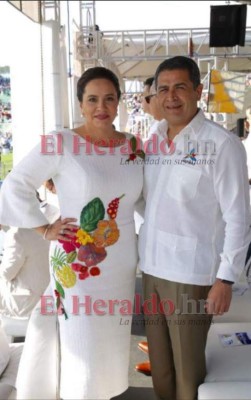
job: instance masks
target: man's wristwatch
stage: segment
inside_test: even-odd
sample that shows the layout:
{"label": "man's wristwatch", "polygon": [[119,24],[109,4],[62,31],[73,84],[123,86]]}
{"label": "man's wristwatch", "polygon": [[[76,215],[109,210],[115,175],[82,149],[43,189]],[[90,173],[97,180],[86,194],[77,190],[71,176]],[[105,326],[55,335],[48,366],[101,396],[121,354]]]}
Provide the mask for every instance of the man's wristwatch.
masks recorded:
{"label": "man's wristwatch", "polygon": [[233,282],[228,280],[222,279],[221,278],[221,282],[229,285],[233,285],[235,283]]}

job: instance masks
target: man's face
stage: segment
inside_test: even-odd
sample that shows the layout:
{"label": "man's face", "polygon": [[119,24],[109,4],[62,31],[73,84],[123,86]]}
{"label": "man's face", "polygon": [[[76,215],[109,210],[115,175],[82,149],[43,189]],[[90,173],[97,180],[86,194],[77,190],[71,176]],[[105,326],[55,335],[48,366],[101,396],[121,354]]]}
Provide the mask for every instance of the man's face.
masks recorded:
{"label": "man's face", "polygon": [[145,85],[143,90],[142,97],[143,97],[142,102],[142,106],[144,113],[146,113],[150,114],[150,105],[146,102],[145,97],[149,95],[150,93],[150,86]]}
{"label": "man's face", "polygon": [[203,86],[201,84],[195,89],[189,77],[188,71],[179,69],[175,70],[166,70],[159,73],[157,84],[157,95],[160,107],[165,119],[168,121],[170,129],[181,130],[193,119],[197,111],[197,102],[201,97],[202,90]]}

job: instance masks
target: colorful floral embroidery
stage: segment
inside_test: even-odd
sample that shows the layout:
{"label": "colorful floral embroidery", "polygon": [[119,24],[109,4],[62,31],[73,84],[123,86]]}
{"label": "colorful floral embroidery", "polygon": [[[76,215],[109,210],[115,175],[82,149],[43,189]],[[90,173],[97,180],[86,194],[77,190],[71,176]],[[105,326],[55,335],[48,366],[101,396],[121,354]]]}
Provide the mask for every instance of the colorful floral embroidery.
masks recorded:
{"label": "colorful floral embroidery", "polygon": [[116,222],[113,220],[107,221],[103,220],[105,221],[100,221],[96,230],[94,231],[93,236],[95,245],[99,247],[105,247],[115,244],[119,237],[119,231]]}
{"label": "colorful floral embroidery", "polygon": [[80,245],[84,245],[88,243],[93,243],[94,240],[93,239],[88,233],[81,229],[79,229],[76,233],[76,238],[77,236],[76,242],[82,244]]}
{"label": "colorful floral embroidery", "polygon": [[59,240],[63,248],[56,247],[53,255],[51,259],[53,270],[53,276],[55,281],[56,289],[55,287],[56,304],[58,311],[64,314],[66,319],[68,318],[66,311],[63,304],[63,300],[65,297],[65,289],[72,288],[76,283],[77,279],[83,280],[91,277],[95,277],[101,275],[101,270],[98,264],[106,258],[107,252],[105,248],[114,244],[119,240],[119,230],[115,219],[117,214],[120,201],[124,195],[116,198],[109,203],[106,212],[109,218],[104,220],[105,214],[105,208],[100,198],[95,198],[82,209],[80,217],[80,229],[76,230],[74,238],[68,237],[70,241]]}
{"label": "colorful floral embroidery", "polygon": [[86,245],[79,248],[78,256],[78,260],[84,262],[87,267],[91,267],[91,266],[101,262],[106,258],[107,254],[106,250],[102,247],[98,247],[94,244],[91,243]]}
{"label": "colorful floral embroidery", "polygon": [[145,158],[145,154],[143,150],[141,149],[137,149],[137,139],[134,137],[133,136],[130,140],[130,145],[132,152],[133,153],[130,153],[129,157],[126,161],[128,162],[133,161],[138,157],[139,157],[144,160]]}

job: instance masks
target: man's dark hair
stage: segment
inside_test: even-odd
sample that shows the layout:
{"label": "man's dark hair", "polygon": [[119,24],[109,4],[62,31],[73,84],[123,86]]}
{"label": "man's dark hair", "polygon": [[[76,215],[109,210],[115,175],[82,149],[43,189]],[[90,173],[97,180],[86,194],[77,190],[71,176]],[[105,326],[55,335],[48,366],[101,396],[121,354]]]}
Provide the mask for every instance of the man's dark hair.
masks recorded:
{"label": "man's dark hair", "polygon": [[144,82],[144,86],[149,86],[149,90],[152,85],[154,80],[154,77],[151,77],[147,78]]}
{"label": "man's dark hair", "polygon": [[195,90],[201,82],[200,81],[200,71],[198,66],[195,61],[190,58],[183,56],[175,56],[162,62],[158,67],[155,74],[155,84],[157,89],[157,82],[159,74],[163,71],[168,70],[176,70],[176,69],[188,71],[190,80],[193,84]]}
{"label": "man's dark hair", "polygon": [[116,75],[110,70],[106,68],[102,67],[94,67],[86,70],[79,79],[77,85],[77,97],[80,103],[81,103],[83,99],[83,95],[87,84],[91,81],[95,79],[105,79],[110,81],[114,86],[116,90],[118,98],[119,101],[121,94],[120,88],[119,81]]}

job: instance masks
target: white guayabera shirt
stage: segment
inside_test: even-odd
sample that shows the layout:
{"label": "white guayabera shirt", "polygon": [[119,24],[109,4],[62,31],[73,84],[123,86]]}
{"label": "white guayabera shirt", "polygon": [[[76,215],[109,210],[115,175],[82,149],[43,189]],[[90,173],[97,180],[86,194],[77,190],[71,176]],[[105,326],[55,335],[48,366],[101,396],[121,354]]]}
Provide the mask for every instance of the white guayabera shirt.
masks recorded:
{"label": "white guayabera shirt", "polygon": [[243,269],[248,246],[250,239],[250,227],[249,192],[245,150],[240,139],[215,123],[206,119],[201,110],[193,119],[175,138],[172,144],[168,146],[167,141],[166,128],[161,130],[161,124],[157,135],[153,135],[145,146],[146,157],[145,164],[145,172],[144,195],[146,202],[145,221],[140,230],[139,239],[140,266],[141,270],[148,274],[171,281],[201,285],[209,285],[213,283],[216,277],[236,282]]}

